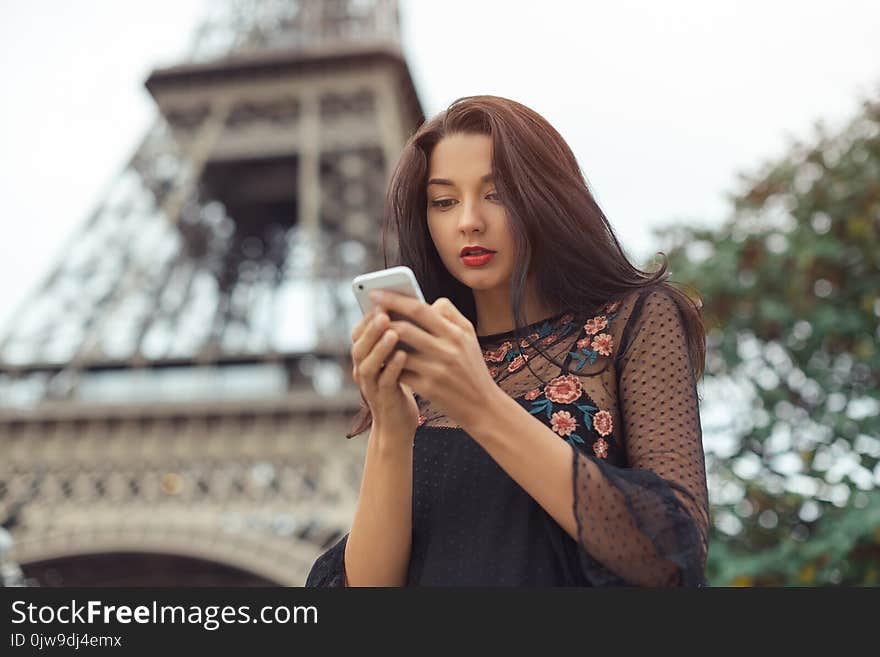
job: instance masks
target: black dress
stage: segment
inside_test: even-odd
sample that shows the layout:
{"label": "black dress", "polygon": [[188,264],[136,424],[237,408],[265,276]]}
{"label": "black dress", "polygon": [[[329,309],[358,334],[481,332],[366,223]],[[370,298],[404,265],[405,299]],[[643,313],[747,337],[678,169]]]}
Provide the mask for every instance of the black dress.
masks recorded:
{"label": "black dress", "polygon": [[[456,426],[426,399],[418,398],[421,422],[414,437],[412,543],[407,586],[707,586],[704,574],[708,542],[709,510],[697,391],[678,307],[661,284],[581,313],[565,312],[530,325],[518,344],[513,331],[479,337],[486,363],[500,387],[571,446],[574,506],[579,538],[575,540],[461,428]],[[315,561],[305,586],[346,586],[343,558],[348,533]]]}

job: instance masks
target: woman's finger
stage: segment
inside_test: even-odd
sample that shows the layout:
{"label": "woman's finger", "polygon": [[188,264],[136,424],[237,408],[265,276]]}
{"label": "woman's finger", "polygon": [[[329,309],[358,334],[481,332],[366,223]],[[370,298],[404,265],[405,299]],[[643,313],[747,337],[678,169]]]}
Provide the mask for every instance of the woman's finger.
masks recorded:
{"label": "woman's finger", "polygon": [[356,342],[369,324],[374,318],[377,312],[377,307],[374,306],[369,312],[364,315],[354,328],[351,335],[352,343]]}
{"label": "woman's finger", "polygon": [[379,377],[378,384],[380,388],[389,388],[397,385],[398,379],[406,361],[406,352],[402,350],[396,350],[389,358]]}
{"label": "woman's finger", "polygon": [[397,341],[397,334],[392,330],[386,330],[375,344],[373,348],[370,352],[360,363],[359,369],[370,384],[376,383],[382,368],[382,364],[386,362],[390,357],[393,348]]}
{"label": "woman's finger", "polygon": [[[413,297],[393,292],[389,292],[376,302],[388,310],[401,314],[423,332],[430,336],[444,336],[447,326],[446,321],[438,315],[434,307]],[[407,340],[405,341],[415,348],[418,347]]]}
{"label": "woman's finger", "polygon": [[[379,338],[387,327],[388,321],[388,316],[382,313],[374,317],[372,321],[368,322],[365,326],[362,333],[354,343],[352,349],[352,358],[355,363],[361,363],[371,351]],[[362,369],[362,365],[359,369]]]}
{"label": "woman's finger", "polygon": [[431,305],[439,314],[456,325],[468,332],[474,332],[472,323],[465,317],[461,313],[449,299],[445,297],[440,297]]}

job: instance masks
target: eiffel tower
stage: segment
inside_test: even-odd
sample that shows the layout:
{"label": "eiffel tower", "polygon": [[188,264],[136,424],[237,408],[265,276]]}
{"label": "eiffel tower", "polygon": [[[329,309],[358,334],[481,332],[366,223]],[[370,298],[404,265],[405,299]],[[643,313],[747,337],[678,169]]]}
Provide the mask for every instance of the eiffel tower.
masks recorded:
{"label": "eiffel tower", "polygon": [[19,565],[27,583],[40,586],[303,585],[312,561],[350,527],[361,477],[366,437],[345,440],[362,399],[350,376],[350,331],[360,315],[349,284],[355,274],[384,266],[380,230],[385,186],[404,142],[425,118],[400,45],[398,8],[395,0],[235,0],[213,4],[181,63],[152,71],[145,83],[159,110],[154,125],[35,293],[18,310],[0,341],[0,518],[13,540],[5,566]]}

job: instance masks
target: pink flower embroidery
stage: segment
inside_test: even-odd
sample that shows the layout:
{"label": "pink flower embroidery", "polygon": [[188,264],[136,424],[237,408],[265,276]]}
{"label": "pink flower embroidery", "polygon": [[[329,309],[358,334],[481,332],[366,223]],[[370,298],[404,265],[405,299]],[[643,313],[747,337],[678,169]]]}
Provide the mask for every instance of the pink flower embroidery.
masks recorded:
{"label": "pink flower embroidery", "polygon": [[551,421],[552,429],[561,436],[570,435],[575,429],[578,424],[568,411],[559,411],[552,414]]}
{"label": "pink flower embroidery", "polygon": [[611,414],[607,411],[604,410],[597,413],[593,416],[593,425],[597,432],[602,436],[608,435],[612,432],[613,422]]}
{"label": "pink flower embroidery", "polygon": [[490,367],[489,370],[490,376],[493,378],[497,377],[497,376],[499,372],[500,371],[498,367]]}
{"label": "pink flower embroidery", "polygon": [[592,342],[592,348],[601,355],[608,356],[612,354],[613,338],[610,334],[604,333],[602,334],[596,335]]}
{"label": "pink flower embroidery", "polygon": [[533,333],[521,340],[520,344],[521,348],[527,348],[531,346],[539,337],[538,333]]}
{"label": "pink flower embroidery", "polygon": [[536,388],[524,394],[525,399],[531,401],[537,398],[541,393],[540,388]]}
{"label": "pink flower embroidery", "polygon": [[590,335],[598,333],[606,327],[607,323],[607,318],[603,315],[599,315],[587,321],[584,325],[584,330]]}
{"label": "pink flower embroidery", "polygon": [[530,357],[526,354],[521,354],[514,358],[511,362],[507,369],[511,372],[514,372],[522,368],[525,364],[525,363]]}
{"label": "pink flower embroidery", "polygon": [[557,334],[550,334],[549,336],[545,337],[542,343],[544,346],[548,346],[554,342],[557,338]]}
{"label": "pink flower embroidery", "polygon": [[418,425],[420,426],[423,425],[427,418],[423,415],[419,415],[418,421]]}
{"label": "pink flower embroidery", "polygon": [[569,314],[565,314],[561,319],[560,321],[563,323],[568,323],[572,321],[573,319],[573,315]]}
{"label": "pink flower embroidery", "polygon": [[594,452],[597,458],[606,458],[608,453],[608,445],[604,438],[600,438],[594,443],[593,448]]}
{"label": "pink flower embroidery", "polygon": [[485,360],[493,362],[499,362],[503,360],[507,353],[512,347],[512,343],[508,341],[503,342],[496,350],[483,352]]}
{"label": "pink flower embroidery", "polygon": [[583,338],[576,343],[579,349],[586,349],[590,348],[591,339],[588,335],[587,337]]}
{"label": "pink flower embroidery", "polygon": [[620,305],[620,301],[616,301],[608,304],[603,308],[603,311],[609,314],[613,313],[618,309]]}
{"label": "pink flower embroidery", "polygon": [[569,374],[556,377],[546,384],[544,392],[546,397],[552,402],[561,403],[570,403],[580,398],[582,391],[581,383],[576,376]]}

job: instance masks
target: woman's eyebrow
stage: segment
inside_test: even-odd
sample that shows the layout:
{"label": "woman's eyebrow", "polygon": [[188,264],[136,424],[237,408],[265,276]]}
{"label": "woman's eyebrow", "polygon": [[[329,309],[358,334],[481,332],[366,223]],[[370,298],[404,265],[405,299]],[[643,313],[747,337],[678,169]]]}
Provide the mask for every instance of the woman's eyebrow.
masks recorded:
{"label": "woman's eyebrow", "polygon": [[[427,185],[437,185],[454,186],[454,184],[451,180],[439,178],[433,178],[428,181]],[[494,182],[493,174],[487,174],[481,177],[480,182]]]}

